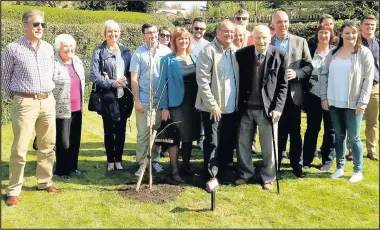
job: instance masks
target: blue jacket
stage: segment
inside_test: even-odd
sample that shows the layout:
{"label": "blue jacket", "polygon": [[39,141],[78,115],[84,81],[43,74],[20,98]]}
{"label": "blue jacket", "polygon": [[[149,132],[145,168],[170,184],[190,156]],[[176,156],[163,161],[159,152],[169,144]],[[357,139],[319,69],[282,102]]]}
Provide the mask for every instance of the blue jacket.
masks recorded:
{"label": "blue jacket", "polygon": [[[159,86],[158,90],[160,96],[162,93],[161,99],[159,102],[159,109],[166,109],[170,107],[174,107],[178,106],[182,103],[184,95],[184,86],[183,75],[180,69],[179,63],[174,54],[169,54],[161,59],[160,64],[161,69],[160,73],[161,73]],[[196,59],[192,54],[190,56],[194,64]]]}

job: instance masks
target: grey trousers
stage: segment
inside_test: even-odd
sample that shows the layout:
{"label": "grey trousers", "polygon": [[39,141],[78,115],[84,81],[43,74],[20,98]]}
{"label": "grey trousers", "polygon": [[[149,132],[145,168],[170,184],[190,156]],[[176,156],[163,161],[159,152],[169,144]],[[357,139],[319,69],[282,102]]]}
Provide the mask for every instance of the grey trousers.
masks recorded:
{"label": "grey trousers", "polygon": [[[238,130],[237,159],[237,163],[238,169],[241,173],[240,177],[244,179],[248,179],[252,177],[254,173],[255,168],[252,161],[252,156],[251,149],[253,138],[254,133],[258,125],[259,134],[259,138],[261,147],[263,162],[263,167],[261,170],[261,176],[264,183],[270,183],[275,180],[276,176],[275,171],[275,162],[274,155],[272,130],[272,126],[271,122],[263,109],[246,109],[243,113],[240,122]],[[278,121],[275,121],[274,126],[275,138],[277,135]]]}

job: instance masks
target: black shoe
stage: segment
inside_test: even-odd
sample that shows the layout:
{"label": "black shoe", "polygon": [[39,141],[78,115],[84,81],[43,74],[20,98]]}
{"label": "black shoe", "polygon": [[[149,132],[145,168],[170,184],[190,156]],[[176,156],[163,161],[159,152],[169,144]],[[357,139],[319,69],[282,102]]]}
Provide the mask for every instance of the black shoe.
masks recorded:
{"label": "black shoe", "polygon": [[33,143],[33,148],[34,150],[38,150],[37,143],[37,137],[35,137]]}
{"label": "black shoe", "polygon": [[234,185],[236,178],[232,170],[224,170],[220,172],[219,172],[217,176],[218,180],[219,182],[220,180],[220,184],[225,185]]}
{"label": "black shoe", "polygon": [[296,166],[294,169],[293,167],[293,172],[296,177],[301,178],[303,178],[307,175],[302,171],[302,167],[303,166],[300,165]]}

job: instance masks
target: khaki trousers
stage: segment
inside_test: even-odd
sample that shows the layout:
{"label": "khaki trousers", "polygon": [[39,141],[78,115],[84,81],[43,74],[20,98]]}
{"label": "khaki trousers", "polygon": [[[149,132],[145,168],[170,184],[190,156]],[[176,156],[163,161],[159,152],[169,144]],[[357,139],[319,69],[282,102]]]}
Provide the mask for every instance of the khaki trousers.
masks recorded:
{"label": "khaki trousers", "polygon": [[[149,143],[149,120],[148,114],[147,112],[141,113],[135,110],[136,116],[137,139],[136,152],[136,160],[139,165],[145,164],[144,163],[144,161],[147,155]],[[155,124],[153,125],[153,129],[156,130],[160,127],[161,123],[161,111],[162,110],[158,109],[153,119],[155,119]],[[153,144],[152,151],[152,162],[156,162],[158,163],[160,159],[160,155],[158,151],[158,146],[155,144]],[[149,108],[149,105],[143,105],[146,112]]]}
{"label": "khaki trousers", "polygon": [[55,152],[54,149],[56,137],[55,100],[53,94],[50,94],[46,99],[40,100],[32,98],[26,98],[15,95],[12,104],[12,125],[14,137],[11,149],[11,153],[9,165],[9,185],[7,189],[7,196],[18,196],[21,192],[22,186],[24,179],[24,170],[26,162],[26,155],[28,150],[28,146],[32,136],[34,127],[36,132],[38,149],[37,154],[37,163],[36,176],[38,184],[38,189],[44,189],[52,184],[53,168]]}
{"label": "khaki trousers", "polygon": [[378,128],[379,106],[379,84],[377,84],[377,85],[373,87],[371,94],[369,103],[365,111],[366,131],[365,129],[367,153],[373,153],[378,154],[377,148],[376,148],[378,143],[379,137]]}

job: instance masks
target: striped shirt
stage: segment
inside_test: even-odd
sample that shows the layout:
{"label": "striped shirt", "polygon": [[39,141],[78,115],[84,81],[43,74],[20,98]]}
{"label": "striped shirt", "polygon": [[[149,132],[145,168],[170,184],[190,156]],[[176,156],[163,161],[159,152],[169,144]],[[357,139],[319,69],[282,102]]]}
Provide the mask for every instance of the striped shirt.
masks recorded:
{"label": "striped shirt", "polygon": [[7,45],[2,53],[2,82],[7,96],[13,99],[13,95],[18,92],[30,94],[49,93],[54,89],[55,85],[53,81],[54,61],[54,51],[52,45],[42,40],[39,41],[37,51],[32,47],[31,42],[24,37],[21,37],[20,39]]}

